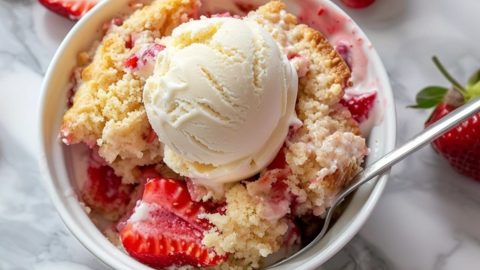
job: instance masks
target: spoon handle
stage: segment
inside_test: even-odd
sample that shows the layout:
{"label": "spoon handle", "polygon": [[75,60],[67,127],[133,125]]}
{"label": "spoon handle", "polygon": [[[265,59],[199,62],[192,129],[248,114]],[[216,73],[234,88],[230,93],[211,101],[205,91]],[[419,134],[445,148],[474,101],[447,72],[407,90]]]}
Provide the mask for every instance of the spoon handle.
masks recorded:
{"label": "spoon handle", "polygon": [[337,196],[332,205],[327,211],[323,226],[321,232],[311,242],[296,253],[291,256],[280,261],[268,267],[268,269],[278,266],[298,256],[308,250],[322,239],[327,231],[335,209],[348,195],[373,178],[385,172],[391,167],[406,157],[442,135],[443,134],[480,110],[480,98],[477,98],[458,108],[430,126],[403,145],[390,152],[366,168],[354,177],[351,185]]}
{"label": "spoon handle", "polygon": [[384,172],[403,159],[437,138],[480,110],[480,98],[478,98],[458,108],[430,126],[403,145],[390,152],[369,166],[355,177],[352,185],[336,197],[334,205],[337,201],[341,201],[353,191],[374,177]]}

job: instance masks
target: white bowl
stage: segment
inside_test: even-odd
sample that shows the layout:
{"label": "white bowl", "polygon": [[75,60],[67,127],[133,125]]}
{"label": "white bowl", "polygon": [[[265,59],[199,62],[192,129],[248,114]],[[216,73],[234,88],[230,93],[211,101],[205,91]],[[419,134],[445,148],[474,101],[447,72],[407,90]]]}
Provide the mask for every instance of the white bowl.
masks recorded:
{"label": "white bowl", "polygon": [[[79,202],[73,190],[71,173],[66,164],[67,151],[58,136],[62,116],[66,109],[67,88],[76,60],[77,53],[89,48],[94,40],[99,39],[101,26],[106,20],[122,13],[130,0],[111,0],[102,2],[74,26],[62,43],[55,55],[48,70],[44,81],[40,103],[40,127],[41,153],[40,162],[42,173],[46,180],[49,192],[54,203],[64,222],[76,238],[89,250],[104,262],[115,269],[133,269],[146,270],[150,268],[138,262],[111,244],[91,221]],[[347,208],[330,230],[323,240],[310,250],[278,269],[312,269],[324,263],[349,242],[365,222],[379,198],[386,183],[387,175],[383,175],[378,181],[366,184],[356,192]],[[369,59],[371,67],[378,80],[378,96],[383,104],[383,116],[372,130],[368,141],[371,152],[367,160],[367,164],[377,159],[393,149],[395,142],[395,115],[394,104],[390,84],[384,68],[375,50],[370,46],[365,45],[364,49]],[[317,0],[318,3],[347,17],[345,13],[328,0]],[[358,34],[369,44],[368,40],[362,31],[358,29]],[[294,14],[299,10],[289,3],[289,7]],[[352,27],[359,28],[354,23],[350,22]]]}

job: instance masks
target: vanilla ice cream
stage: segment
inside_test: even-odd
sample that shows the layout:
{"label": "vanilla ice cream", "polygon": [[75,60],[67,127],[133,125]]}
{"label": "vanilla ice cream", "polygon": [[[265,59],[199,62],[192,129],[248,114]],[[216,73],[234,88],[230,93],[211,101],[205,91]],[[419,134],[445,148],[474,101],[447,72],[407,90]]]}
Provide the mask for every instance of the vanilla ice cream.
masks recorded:
{"label": "vanilla ice cream", "polygon": [[167,165],[178,173],[208,185],[241,180],[257,173],[271,162],[285,141],[290,125],[296,120],[295,107],[298,84],[297,73],[271,36],[261,26],[251,21],[233,18],[204,18],[200,20],[187,22],[174,29],[171,36],[162,41],[167,48],[159,54],[153,74],[148,79],[144,89],[144,102],[149,121],[164,146],[164,160]]}

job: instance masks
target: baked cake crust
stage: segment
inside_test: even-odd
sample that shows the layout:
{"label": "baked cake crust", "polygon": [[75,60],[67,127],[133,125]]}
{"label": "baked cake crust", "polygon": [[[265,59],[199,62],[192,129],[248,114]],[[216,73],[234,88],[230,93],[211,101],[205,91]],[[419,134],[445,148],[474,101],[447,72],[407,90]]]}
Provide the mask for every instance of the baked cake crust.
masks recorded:
{"label": "baked cake crust", "polygon": [[[204,235],[203,244],[214,249],[220,254],[230,253],[229,260],[216,268],[230,269],[258,268],[264,258],[280,249],[290,228],[292,216],[312,215],[321,216],[341,188],[349,184],[353,176],[361,170],[361,164],[367,152],[365,139],[361,137],[358,125],[351,116],[348,110],[339,104],[350,76],[349,68],[323,35],[310,27],[299,23],[295,16],[285,11],[285,4],[279,1],[272,1],[247,15],[247,20],[254,20],[269,32],[296,66],[300,76],[296,112],[303,125],[294,127],[286,142],[285,153],[288,169],[276,169],[262,172],[259,179],[228,184],[224,188],[225,192],[221,199],[227,202],[225,214],[209,214],[205,216],[216,227]],[[132,14],[123,24],[108,32],[96,50],[90,64],[82,72],[72,106],[66,113],[63,120],[62,133],[69,143],[83,142],[98,147],[99,154],[114,168],[116,174],[123,177],[125,183],[134,183],[136,178],[136,168],[143,165],[161,163],[163,150],[159,141],[148,142],[145,138],[151,131],[142,102],[142,91],[145,79],[125,69],[123,63],[135,48],[129,49],[126,42],[132,33],[148,32],[147,37],[152,42],[165,35],[196,11],[197,5],[196,0],[158,0]],[[285,199],[274,206],[268,203],[268,191],[275,181],[286,181]],[[295,201],[294,213],[290,212],[293,197]],[[209,193],[201,199],[206,200],[213,196]]]}
{"label": "baked cake crust", "polygon": [[[149,5],[136,11],[131,15],[119,26],[112,26],[94,52],[92,62],[86,66],[81,73],[81,79],[73,99],[73,106],[64,114],[62,126],[62,136],[68,139],[69,144],[83,142],[92,147],[98,147],[98,152],[114,169],[117,175],[122,176],[124,182],[131,183],[135,181],[136,173],[136,167],[160,162],[162,158],[162,146],[157,140],[150,142],[146,140],[151,130],[142,101],[142,93],[145,80],[125,68],[124,61],[137,49],[135,44],[129,49],[133,33],[140,34],[145,33],[148,41],[152,42],[156,39],[169,34],[177,26],[188,19],[196,12],[198,5],[197,0],[170,0],[168,1],[154,1]],[[87,61],[88,53],[82,53],[83,62]]]}
{"label": "baked cake crust", "polygon": [[297,205],[294,213],[288,212],[281,218],[271,220],[263,214],[274,209],[261,209],[269,206],[259,202],[254,190],[262,187],[255,186],[255,182],[246,184],[242,183],[234,184],[225,194],[227,202],[227,210],[225,215],[210,215],[209,219],[218,229],[207,234],[204,239],[204,244],[214,248],[220,253],[231,253],[231,264],[243,267],[258,267],[263,258],[279,250],[284,240],[288,227],[289,215],[294,214],[299,216],[308,214],[323,215],[340,189],[348,184],[352,177],[360,171],[360,166],[367,151],[365,140],[361,137],[358,125],[352,118],[349,111],[339,104],[350,76],[349,68],[321,33],[303,24],[298,24],[297,18],[285,11],[285,4],[279,1],[273,1],[248,14],[248,19],[256,21],[270,33],[288,55],[306,58],[309,62],[308,72],[300,78],[296,109],[297,115],[303,124],[286,142],[286,161],[291,171],[286,181],[290,191],[296,198]]}

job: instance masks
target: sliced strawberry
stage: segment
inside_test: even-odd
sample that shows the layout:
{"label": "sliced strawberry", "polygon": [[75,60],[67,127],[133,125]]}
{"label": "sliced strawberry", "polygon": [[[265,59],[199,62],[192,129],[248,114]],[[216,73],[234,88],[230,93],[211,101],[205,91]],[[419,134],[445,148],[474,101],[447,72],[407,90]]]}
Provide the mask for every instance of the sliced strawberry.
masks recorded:
{"label": "sliced strawberry", "polygon": [[159,52],[165,49],[165,46],[160,44],[155,43],[153,44],[152,44],[146,49],[142,55],[141,59],[145,62],[149,58],[153,59]]}
{"label": "sliced strawberry", "polygon": [[99,212],[111,219],[115,220],[125,213],[127,206],[131,199],[131,195],[134,189],[134,185],[128,185],[122,184],[120,177],[116,176],[112,168],[108,166],[98,166],[92,165],[87,168],[88,178],[81,192],[82,198],[85,203],[94,210]]}
{"label": "sliced strawberry", "polygon": [[289,187],[286,181],[291,172],[290,169],[272,169],[264,173],[259,180],[247,184],[247,189],[250,195],[255,196],[263,207],[261,215],[267,219],[278,219],[283,217],[292,212],[292,208],[294,200],[294,196],[290,193]]}
{"label": "sliced strawberry", "polygon": [[78,20],[83,16],[101,0],[39,0],[39,2],[47,8],[56,13],[72,20]]}
{"label": "sliced strawberry", "polygon": [[247,14],[251,11],[256,9],[257,7],[254,5],[250,3],[243,1],[236,1],[234,4],[239,10],[245,14]]}
{"label": "sliced strawberry", "polygon": [[348,66],[351,71],[352,69],[352,60],[351,49],[352,45],[350,45],[344,42],[340,41],[335,47],[335,49],[337,52],[342,58]]}
{"label": "sliced strawberry", "polygon": [[188,191],[191,196],[192,200],[196,202],[201,202],[204,197],[209,196],[209,192],[210,192],[208,188],[202,185],[194,183],[191,179],[187,177],[185,180]]}
{"label": "sliced strawberry", "polygon": [[181,184],[177,181],[169,179],[155,178],[156,179],[151,179],[147,182],[142,200],[147,203],[161,205],[169,211],[173,212],[178,216],[190,222],[195,226],[200,226],[200,229],[209,229],[212,227],[208,221],[198,218],[198,214],[210,212],[205,209],[203,204],[194,202],[191,197],[185,184]]}
{"label": "sliced strawberry", "polygon": [[[189,178],[185,178],[186,185],[189,193],[191,196],[192,200],[196,202],[200,202],[202,201],[204,197],[208,196],[211,191],[206,187],[194,182]],[[205,208],[209,210],[209,212],[218,213],[222,215],[224,215],[226,211],[226,202],[224,201],[216,201],[208,200],[210,201],[202,202]]]}
{"label": "sliced strawberry", "polygon": [[374,92],[369,94],[360,96],[349,97],[349,98],[344,97],[340,102],[343,105],[348,108],[354,119],[359,123],[363,122],[364,120],[368,119],[370,111],[372,110],[376,97],[376,92]]}
{"label": "sliced strawberry", "polygon": [[124,247],[129,254],[141,262],[154,267],[164,267],[190,265],[196,267],[207,267],[217,265],[225,260],[226,256],[217,255],[213,250],[202,245],[203,234],[213,226],[207,221],[198,217],[201,214],[215,211],[211,209],[207,209],[205,205],[192,200],[184,183],[169,179],[155,178],[149,180],[145,186],[144,194],[134,213],[120,231],[120,237]]}
{"label": "sliced strawberry", "polygon": [[285,158],[285,149],[286,148],[282,147],[277,154],[273,161],[269,164],[267,168],[268,170],[277,169],[282,169],[287,167],[287,164]]}
{"label": "sliced strawberry", "polygon": [[124,65],[126,68],[133,69],[137,68],[139,59],[137,55],[133,54],[125,60]]}
{"label": "sliced strawberry", "polygon": [[131,196],[131,200],[129,204],[125,213],[116,225],[117,231],[121,230],[127,225],[127,221],[131,216],[138,201],[140,201],[144,192],[144,188],[146,183],[151,179],[160,177],[160,173],[155,169],[155,166],[145,166],[139,168],[140,172],[140,176],[138,178],[138,182],[139,184],[134,191]]}
{"label": "sliced strawberry", "polygon": [[132,34],[128,35],[125,39],[125,48],[130,49],[132,49],[134,46],[134,41],[132,37]]}
{"label": "sliced strawberry", "polygon": [[154,130],[150,127],[148,130],[147,134],[145,134],[144,139],[146,142],[150,144],[154,142],[158,139],[158,137]]}
{"label": "sliced strawberry", "polygon": [[137,52],[128,57],[124,62],[124,66],[128,68],[133,70],[140,69],[146,66],[153,70],[155,59],[159,52],[166,48],[165,46],[156,43],[152,43],[147,45]]}

